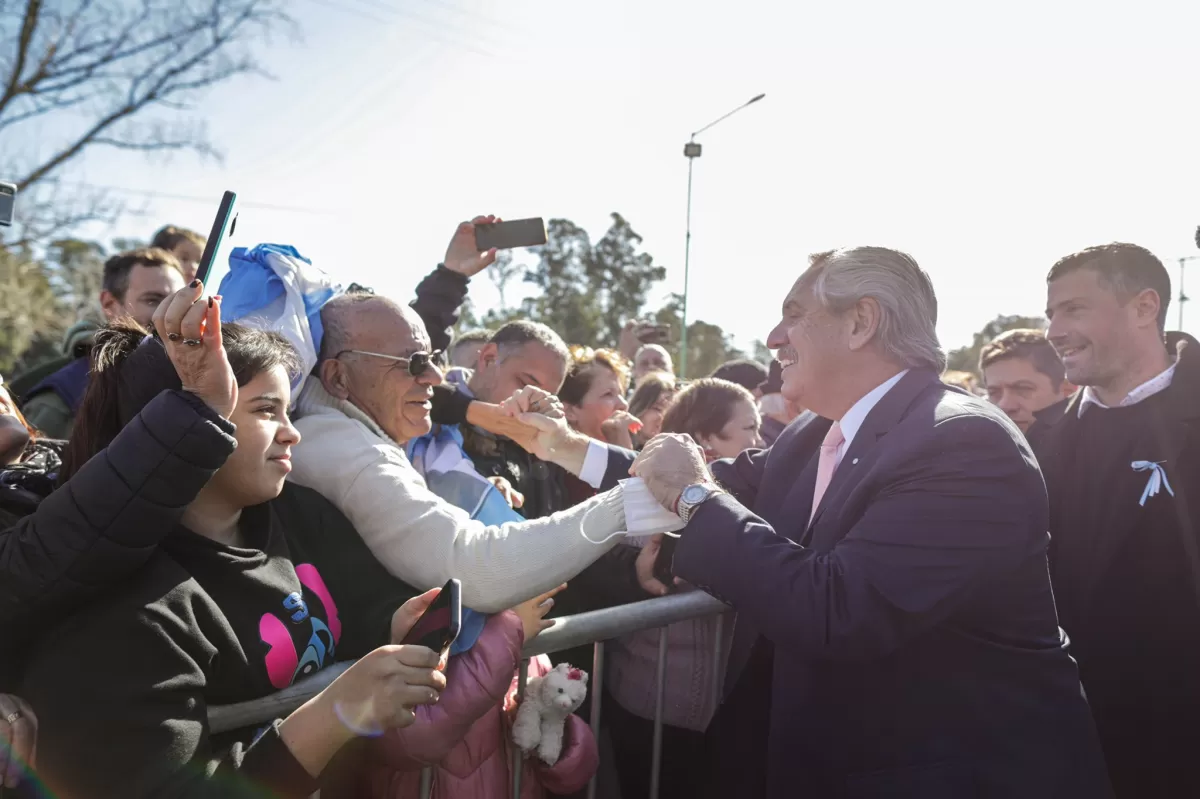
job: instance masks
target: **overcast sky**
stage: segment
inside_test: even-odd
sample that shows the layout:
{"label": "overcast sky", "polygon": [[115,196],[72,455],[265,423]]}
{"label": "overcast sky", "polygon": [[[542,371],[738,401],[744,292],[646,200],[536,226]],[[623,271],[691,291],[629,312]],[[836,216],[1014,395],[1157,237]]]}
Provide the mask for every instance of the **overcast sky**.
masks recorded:
{"label": "overcast sky", "polygon": [[[112,235],[146,236],[167,220],[206,231],[222,189],[235,189],[244,203],[235,244],[289,243],[346,282],[357,281],[403,298],[438,260],[456,223],[477,213],[571,218],[599,237],[611,211],[620,211],[645,238],[645,248],[669,271],[659,295],[682,289],[687,164],[681,149],[690,132],[762,91],[767,98],[703,135],[704,155],[695,165],[691,316],[724,325],[746,346],[773,326],[782,296],[811,252],[839,245],[879,244],[908,250],[931,273],[940,301],[939,333],[947,347],[959,346],[996,313],[1040,313],[1044,304],[1044,274],[1056,258],[1083,246],[1117,240],[1143,243],[1167,261],[1177,293],[1178,256],[1198,254],[1192,237],[1200,218],[1200,61],[1197,55],[1200,3],[1014,0],[1002,5],[928,0],[818,3],[645,0],[294,0],[304,41],[264,44],[261,56],[278,80],[241,80],[208,94],[202,106],[212,137],[227,155],[223,164],[180,156],[150,163],[133,154],[95,151],[71,170],[70,179],[120,188],[146,215],[126,217]],[[471,296],[484,308],[497,300],[490,283],[476,279]],[[1191,302],[1184,327],[1200,334],[1200,302]],[[1200,301],[1199,260],[1191,267],[1193,294]],[[312,213],[254,208],[253,204],[300,207]],[[206,203],[133,192],[212,198]]]}

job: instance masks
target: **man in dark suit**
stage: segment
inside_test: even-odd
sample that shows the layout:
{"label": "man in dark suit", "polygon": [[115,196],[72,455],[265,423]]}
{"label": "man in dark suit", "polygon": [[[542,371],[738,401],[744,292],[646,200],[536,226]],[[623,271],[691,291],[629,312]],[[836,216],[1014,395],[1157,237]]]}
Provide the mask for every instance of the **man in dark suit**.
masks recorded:
{"label": "man in dark suit", "polygon": [[[882,248],[857,248],[818,255],[784,300],[783,319],[768,340],[783,362],[784,395],[813,411],[787,429],[772,448],[714,466],[712,484],[699,449],[682,437],[659,437],[633,466],[658,499],[688,521],[673,558],[676,575],[730,603],[739,612],[726,683],[731,714],[756,700],[755,687],[771,682],[765,794],[770,797],[945,797],[1103,797],[1109,790],[1092,720],[1059,628],[1047,571],[1047,499],[1041,474],[1021,434],[997,408],[938,381],[946,360],[935,335],[936,301],[929,278],[908,255]],[[753,735],[747,726],[731,737]]]}
{"label": "man in dark suit", "polygon": [[1050,498],[1051,572],[1057,604],[1092,709],[1116,795],[1148,799],[1200,796],[1200,771],[1194,750],[1200,718],[1200,465],[1200,342],[1181,333],[1164,333],[1171,290],[1168,272],[1153,254],[1137,245],[1118,243],[1089,248],[1061,259],[1048,273],[1048,338],[1063,358],[1067,379],[1083,388],[1071,399],[1041,413],[1028,435],[1045,475]]}

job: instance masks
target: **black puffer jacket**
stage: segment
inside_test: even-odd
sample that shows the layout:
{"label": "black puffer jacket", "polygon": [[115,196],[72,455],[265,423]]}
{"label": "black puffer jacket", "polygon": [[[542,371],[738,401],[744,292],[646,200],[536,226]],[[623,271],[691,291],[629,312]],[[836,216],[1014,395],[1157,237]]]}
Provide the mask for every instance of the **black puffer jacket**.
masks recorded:
{"label": "black puffer jacket", "polygon": [[179,525],[185,508],[235,449],[234,428],[198,398],[186,392],[168,391],[155,398],[123,429],[106,449],[91,459],[70,481],[44,499],[32,514],[0,533],[0,642],[0,691],[15,675],[29,635],[48,626],[97,591],[124,579],[148,561],[165,534]]}

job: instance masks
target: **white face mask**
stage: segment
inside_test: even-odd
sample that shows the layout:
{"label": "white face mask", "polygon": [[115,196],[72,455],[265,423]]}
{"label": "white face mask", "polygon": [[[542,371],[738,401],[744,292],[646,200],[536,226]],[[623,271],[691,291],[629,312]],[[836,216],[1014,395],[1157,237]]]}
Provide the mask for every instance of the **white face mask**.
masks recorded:
{"label": "white face mask", "polygon": [[587,541],[601,546],[615,536],[622,535],[632,538],[664,533],[678,538],[677,531],[686,526],[679,516],[665,509],[652,495],[641,478],[633,477],[621,482],[624,503],[629,514],[637,518],[632,530],[614,532],[598,542],[586,534],[586,515],[583,521],[580,532]]}

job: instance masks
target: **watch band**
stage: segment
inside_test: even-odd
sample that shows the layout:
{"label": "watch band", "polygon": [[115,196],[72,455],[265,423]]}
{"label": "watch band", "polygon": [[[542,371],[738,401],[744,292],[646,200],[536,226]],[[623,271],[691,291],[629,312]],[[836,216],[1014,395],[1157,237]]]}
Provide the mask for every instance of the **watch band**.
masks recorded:
{"label": "watch band", "polygon": [[714,496],[725,492],[716,483],[708,482],[706,483],[694,484],[685,488],[683,493],[696,486],[701,486],[705,488],[706,492],[702,498],[695,502],[688,502],[682,499],[682,493],[678,508],[678,514],[685,524],[689,522],[691,517],[696,509]]}

